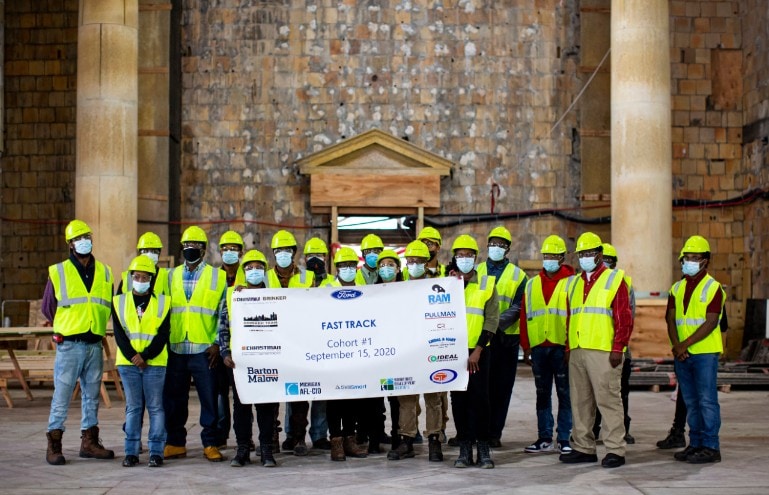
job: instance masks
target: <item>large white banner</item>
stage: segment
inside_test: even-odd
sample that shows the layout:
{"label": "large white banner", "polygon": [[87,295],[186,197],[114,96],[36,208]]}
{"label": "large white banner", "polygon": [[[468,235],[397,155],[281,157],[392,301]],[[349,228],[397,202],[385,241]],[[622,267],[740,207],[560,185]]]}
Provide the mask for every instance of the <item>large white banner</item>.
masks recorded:
{"label": "large white banner", "polygon": [[401,395],[466,389],[468,378],[466,367],[468,354],[463,282],[453,277],[376,285],[301,289],[251,289],[233,293],[231,321],[231,344],[236,386],[242,403],[284,402]]}

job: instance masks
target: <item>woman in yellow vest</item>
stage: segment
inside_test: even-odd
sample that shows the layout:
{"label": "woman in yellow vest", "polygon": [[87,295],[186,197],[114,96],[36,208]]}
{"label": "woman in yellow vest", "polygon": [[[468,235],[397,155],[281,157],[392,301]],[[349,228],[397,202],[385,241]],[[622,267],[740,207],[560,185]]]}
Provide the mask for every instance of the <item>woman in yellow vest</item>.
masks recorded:
{"label": "woman in yellow vest", "polygon": [[473,465],[472,452],[472,443],[477,440],[478,458],[477,466],[486,469],[495,468],[490,453],[490,412],[489,389],[490,356],[487,347],[497,331],[499,320],[499,301],[493,276],[479,276],[475,268],[479,249],[476,240],[468,235],[459,235],[452,245],[453,258],[450,266],[457,267],[448,274],[464,279],[467,328],[468,336],[468,370],[470,374],[467,391],[451,391],[452,412],[454,419],[461,453],[453,465],[458,468],[463,468]]}
{"label": "woman in yellow vest", "polygon": [[132,281],[132,292],[118,295],[113,298],[113,325],[117,350],[116,363],[125,391],[126,398],[125,443],[125,456],[122,466],[132,467],[139,463],[138,456],[141,444],[142,417],[145,403],[150,423],[148,437],[149,467],[160,467],[163,463],[163,452],[166,440],[165,417],[163,405],[163,392],[168,356],[167,347],[170,331],[170,321],[169,317],[170,303],[169,298],[162,294],[154,294],[151,290],[152,279],[156,274],[154,262],[146,255],[139,255],[131,263],[128,270]]}

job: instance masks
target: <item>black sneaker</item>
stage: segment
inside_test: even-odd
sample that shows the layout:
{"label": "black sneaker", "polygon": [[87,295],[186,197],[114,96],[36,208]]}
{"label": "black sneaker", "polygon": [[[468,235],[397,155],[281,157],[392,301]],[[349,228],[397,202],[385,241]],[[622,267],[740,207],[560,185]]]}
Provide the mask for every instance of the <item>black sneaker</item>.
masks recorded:
{"label": "black sneaker", "polygon": [[674,453],[674,457],[677,461],[686,462],[688,458],[697,452],[701,448],[697,447],[687,446],[684,450]]}
{"label": "black sneaker", "polygon": [[417,432],[415,437],[414,438],[413,443],[416,444],[422,444],[423,442],[423,437],[421,433],[419,432]]}
{"label": "black sneaker", "polygon": [[568,454],[561,454],[559,457],[559,461],[566,463],[590,463],[597,462],[597,455],[584,453],[577,450],[572,450],[572,452]]}
{"label": "black sneaker", "polygon": [[625,464],[625,457],[613,453],[609,453],[602,459],[602,467],[607,468],[616,468],[621,466]]}
{"label": "black sneaker", "polygon": [[250,449],[248,444],[243,445],[238,445],[236,454],[234,458],[230,461],[230,466],[235,467],[242,467],[246,465],[251,463],[250,456]]}
{"label": "black sneaker", "polygon": [[133,455],[127,455],[122,462],[122,466],[125,467],[132,467],[136,466],[139,462],[139,460],[137,456]]}
{"label": "black sneaker", "polygon": [[151,455],[148,463],[148,467],[161,467],[163,463],[163,457],[159,455]]}
{"label": "black sneaker", "polygon": [[624,439],[626,442],[626,444],[635,444],[635,439],[631,434],[627,433],[626,433],[624,437]]}
{"label": "black sneaker", "polygon": [[289,451],[293,450],[296,443],[295,439],[290,437],[285,439],[281,446],[283,450]]}
{"label": "black sneaker", "polygon": [[719,450],[712,449],[705,447],[703,447],[698,450],[690,455],[686,458],[686,462],[694,464],[698,464],[711,463],[721,462],[721,456]]}
{"label": "black sneaker", "polygon": [[683,429],[679,429],[671,428],[666,438],[662,440],[656,442],[656,446],[661,449],[665,449],[682,448],[686,447],[686,441],[684,431]]}
{"label": "black sneaker", "polygon": [[314,440],[312,446],[314,449],[325,450],[331,450],[331,444],[329,440],[327,438],[323,437],[315,441]]}

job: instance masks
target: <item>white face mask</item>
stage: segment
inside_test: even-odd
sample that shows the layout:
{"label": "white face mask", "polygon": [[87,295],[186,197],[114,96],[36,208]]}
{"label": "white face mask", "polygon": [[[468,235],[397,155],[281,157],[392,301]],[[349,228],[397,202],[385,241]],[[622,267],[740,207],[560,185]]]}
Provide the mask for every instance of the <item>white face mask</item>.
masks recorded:
{"label": "white face mask", "polygon": [[84,256],[90,254],[92,250],[92,243],[91,239],[81,239],[74,242],[74,249],[77,254]]}
{"label": "white face mask", "polygon": [[141,254],[151,259],[156,266],[157,264],[159,259],[159,255],[156,253],[148,252],[146,252]]}
{"label": "white face mask", "polygon": [[696,261],[684,261],[682,265],[682,270],[683,274],[692,277],[696,275],[701,269],[700,262]]}
{"label": "white face mask", "polygon": [[500,261],[504,258],[506,249],[498,246],[490,246],[488,249],[488,256],[491,260],[496,262]]}
{"label": "white face mask", "polygon": [[224,264],[229,265],[237,264],[239,260],[239,256],[238,252],[234,251],[224,251],[221,255],[222,260]]}
{"label": "white face mask", "polygon": [[586,258],[579,257],[579,263],[581,268],[584,272],[591,273],[596,269],[596,263],[595,258],[591,257],[584,257]]}
{"label": "white face mask", "polygon": [[279,252],[275,254],[275,256],[277,265],[282,268],[286,268],[291,265],[293,258],[293,254],[290,252]]}
{"label": "white face mask", "polygon": [[343,281],[348,283],[354,281],[356,276],[357,271],[356,268],[350,267],[339,268],[339,278]]}
{"label": "white face mask", "polygon": [[148,291],[150,287],[151,282],[142,282],[132,281],[132,290],[136,292],[137,294],[142,295],[146,294]]}
{"label": "white face mask", "polygon": [[409,274],[412,277],[418,278],[425,274],[425,263],[408,263],[407,266]]}
{"label": "white face mask", "polygon": [[558,260],[543,260],[543,266],[544,270],[550,273],[553,273],[559,270],[560,266],[560,264]]}
{"label": "white face mask", "polygon": [[457,267],[461,272],[465,274],[470,273],[474,269],[475,265],[475,258],[456,258],[456,263]]}
{"label": "white face mask", "polygon": [[255,286],[260,284],[264,281],[264,277],[265,273],[264,269],[260,269],[252,269],[245,272],[246,281],[250,284]]}

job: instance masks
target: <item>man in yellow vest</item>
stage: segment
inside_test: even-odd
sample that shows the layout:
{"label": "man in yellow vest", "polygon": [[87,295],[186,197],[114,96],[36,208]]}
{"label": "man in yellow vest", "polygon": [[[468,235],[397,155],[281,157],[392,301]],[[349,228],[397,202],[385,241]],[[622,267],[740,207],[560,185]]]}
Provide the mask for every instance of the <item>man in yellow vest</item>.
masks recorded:
{"label": "man in yellow vest", "polygon": [[[520,319],[521,346],[524,352],[524,362],[532,367],[536,391],[536,409],[538,436],[536,441],[524,448],[524,452],[534,454],[554,452],[556,446],[561,455],[571,452],[570,439],[572,427],[572,413],[569,389],[568,364],[565,359],[566,343],[567,297],[566,288],[568,279],[575,273],[573,268],[565,263],[566,245],[563,239],[556,235],[550,235],[544,241],[541,248],[543,259],[543,268],[537,276],[528,280],[521,311],[526,317]],[[557,445],[553,445],[553,434],[554,420],[552,410],[552,391],[554,383],[558,400],[557,427]]]}
{"label": "man in yellow vest", "polygon": [[378,275],[377,267],[378,259],[378,255],[384,250],[384,245],[380,237],[374,234],[368,234],[362,239],[360,247],[364,259],[364,263],[360,270],[358,270],[356,277],[356,284],[363,285],[373,284],[377,281]]}
{"label": "man in yellow vest", "polygon": [[673,285],[670,292],[666,317],[668,332],[675,361],[675,370],[679,385],[679,393],[683,395],[688,414],[690,444],[686,449],[675,454],[675,460],[696,464],[720,462],[721,458],[719,441],[720,411],[717,394],[717,375],[719,354],[724,351],[719,325],[725,301],[725,293],[720,283],[707,273],[711,253],[708,241],[699,235],[688,238],[682,250],[681,264],[684,277]]}
{"label": "man in yellow vest", "polygon": [[490,404],[489,400],[490,360],[488,347],[499,327],[499,299],[495,286],[495,277],[487,275],[481,276],[475,268],[479,250],[476,240],[468,235],[459,235],[452,245],[453,258],[451,266],[456,266],[456,271],[451,271],[449,275],[461,277],[465,285],[465,298],[469,356],[467,369],[470,374],[467,391],[451,391],[452,412],[457,430],[460,453],[454,464],[455,468],[464,468],[472,465],[472,443],[477,440],[477,466],[484,469],[495,468],[490,453]]}
{"label": "man in yellow vest", "polygon": [[[152,279],[151,291],[158,294],[170,295],[170,290],[168,286],[168,269],[161,267],[157,267],[160,253],[163,247],[162,241],[158,235],[152,232],[146,232],[139,237],[137,245],[137,255],[144,255],[150,258],[156,267],[157,273]],[[130,293],[132,290],[132,279],[130,275],[130,271],[126,270],[122,274],[120,287],[119,285],[117,293]]]}
{"label": "man in yellow vest", "polygon": [[164,453],[166,459],[186,457],[186,444],[190,378],[194,379],[200,406],[201,439],[205,457],[212,462],[220,462],[224,460],[218,448],[219,435],[217,424],[217,376],[216,368],[219,364],[219,350],[217,342],[218,308],[226,289],[226,273],[206,263],[204,259],[208,242],[206,234],[200,227],[192,226],[183,231],[181,241],[184,263],[169,271],[169,284],[171,292],[171,324],[169,344],[169,354],[164,392],[164,405],[166,416],[167,444]]}
{"label": "man in yellow vest", "polygon": [[131,291],[113,297],[113,327],[117,348],[116,363],[126,395],[125,444],[125,457],[122,463],[124,467],[133,467],[139,463],[138,457],[141,445],[142,416],[146,405],[150,421],[148,437],[149,457],[148,467],[160,467],[163,463],[163,454],[166,438],[163,392],[168,356],[167,347],[170,331],[170,298],[162,294],[154,294],[151,289],[156,270],[154,262],[146,255],[138,255],[130,264],[128,269],[132,282]]}
{"label": "man in yellow vest", "polygon": [[80,380],[82,410],[80,458],[114,459],[114,452],[103,447],[99,439],[98,416],[98,403],[103,371],[103,350],[102,343],[111,311],[113,290],[113,277],[111,268],[96,260],[92,254],[92,231],[86,223],[80,220],[72,220],[65,229],[65,239],[69,247],[70,254],[68,259],[50,267],[42,304],[42,313],[53,325],[56,354],[54,366],[54,391],[51,403],[47,435],[48,443],[46,459],[50,465],[65,465],[61,442],[68,411],[75,385]]}
{"label": "man in yellow vest", "polygon": [[573,419],[572,442],[572,452],[561,454],[559,458],[564,463],[597,462],[596,443],[592,428],[594,423],[596,407],[602,412],[605,435],[603,440],[608,452],[601,462],[604,468],[615,468],[625,464],[624,418],[621,396],[621,366],[632,329],[632,317],[629,300],[629,294],[622,269],[609,270],[602,262],[602,242],[598,235],[587,231],[578,238],[576,249],[582,273],[569,279],[567,290],[568,319],[567,324],[567,353],[569,357],[569,380]]}
{"label": "man in yellow vest", "polygon": [[520,324],[519,320],[524,290],[527,280],[526,274],[508,259],[512,238],[510,232],[504,226],[497,226],[490,231],[487,242],[488,252],[488,259],[476,268],[479,278],[488,275],[496,278],[496,288],[499,298],[499,327],[492,340],[490,348],[490,372],[489,395],[491,416],[490,425],[490,447],[495,448],[501,447],[501,436],[505,425],[517,369],[520,340]]}
{"label": "man in yellow vest", "polygon": [[[418,234],[417,239],[423,242],[428,247],[429,257],[424,268],[429,277],[442,277],[446,275],[446,266],[440,264],[438,260],[438,254],[440,250],[442,242],[442,238],[440,233],[436,228],[428,226],[423,228]],[[409,270],[407,266],[403,273],[404,280],[409,280]]]}

